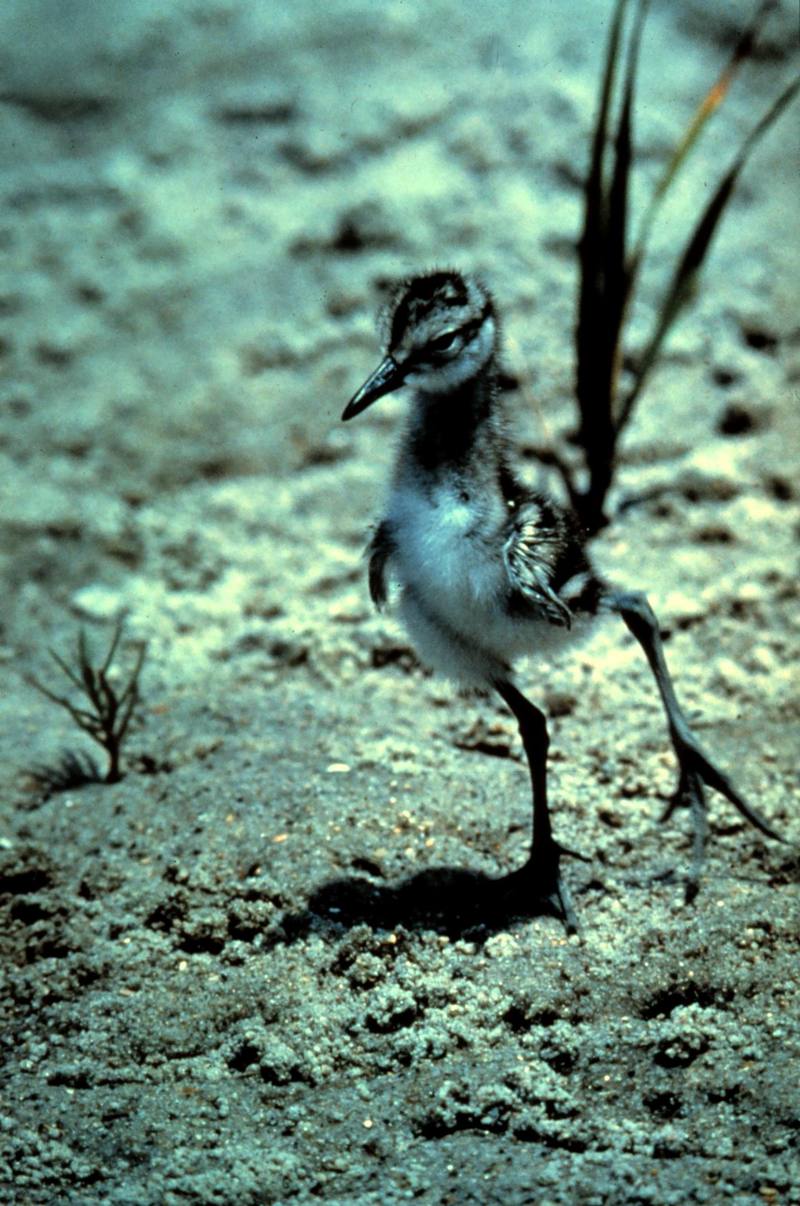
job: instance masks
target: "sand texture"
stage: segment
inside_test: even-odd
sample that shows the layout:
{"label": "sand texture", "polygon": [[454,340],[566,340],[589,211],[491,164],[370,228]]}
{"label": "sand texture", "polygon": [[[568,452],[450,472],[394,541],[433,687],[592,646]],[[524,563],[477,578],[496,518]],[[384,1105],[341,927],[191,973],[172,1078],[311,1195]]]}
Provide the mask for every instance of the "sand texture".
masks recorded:
{"label": "sand texture", "polygon": [[[373,317],[389,282],[411,270],[449,263],[485,275],[504,317],[506,399],[524,480],[552,490],[558,483],[534,456],[546,436],[571,431],[577,230],[609,3],[335,2],[7,0],[0,8],[0,654],[4,689],[0,698],[0,1201],[19,1206],[274,1206],[291,1204],[496,1206],[798,1202],[798,630],[799,234],[796,103],[758,147],[720,229],[697,303],[673,334],[627,436],[609,525],[592,547],[605,575],[651,596],[683,701],[707,747],[788,841],[769,842],[713,796],[708,870],[697,902],[685,907],[680,879],[691,859],[688,816],[658,825],[676,773],[648,666],[618,620],[603,621],[568,657],[526,662],[519,683],[551,716],[551,791],[557,836],[591,860],[566,864],[584,934],[569,940],[555,919],[485,909],[487,883],[525,860],[530,818],[528,779],[513,721],[493,699],[466,699],[419,667],[402,628],[370,607],[361,552],[380,506],[406,402],[394,395],[345,427],[339,413],[380,357]],[[719,70],[750,5],[680,0],[654,4],[645,35],[637,123],[636,214],[697,101]],[[141,639],[150,642],[121,782],[44,793],[28,771],[91,744],[24,676],[63,688],[46,648],[70,657],[81,624],[96,656],[123,614],[122,675]],[[699,147],[660,222],[630,330],[630,350],[641,346],[677,248],[736,147],[794,71],[794,4],[785,4]]]}

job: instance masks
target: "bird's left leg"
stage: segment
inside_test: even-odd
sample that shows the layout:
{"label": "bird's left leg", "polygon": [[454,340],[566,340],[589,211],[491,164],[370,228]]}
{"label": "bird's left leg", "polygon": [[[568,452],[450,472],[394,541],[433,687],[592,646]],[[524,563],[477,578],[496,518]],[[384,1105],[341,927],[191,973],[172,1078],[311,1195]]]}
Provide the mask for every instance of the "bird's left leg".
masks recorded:
{"label": "bird's left leg", "polygon": [[757,810],[745,801],[724,773],[715,766],[703,751],[678,702],[666,662],[657,619],[644,594],[637,592],[618,592],[608,596],[608,604],[619,614],[644,651],[657,684],[668,723],[671,741],[679,764],[679,780],[677,789],[663,817],[667,819],[678,805],[687,804],[691,810],[694,832],[693,860],[686,888],[687,901],[697,894],[708,834],[704,786],[712,787],[727,798],[750,823],[771,838],[782,840],[780,836]]}
{"label": "bird's left leg", "polygon": [[575,854],[562,846],[553,838],[547,795],[547,757],[549,741],[545,716],[507,679],[495,681],[494,686],[516,718],[529,766],[532,790],[533,820],[531,847],[528,862],[518,871],[511,874],[504,882],[521,887],[524,896],[537,898],[556,916],[562,921],[568,933],[577,933],[579,928],[572,900],[560,870],[561,854]]}

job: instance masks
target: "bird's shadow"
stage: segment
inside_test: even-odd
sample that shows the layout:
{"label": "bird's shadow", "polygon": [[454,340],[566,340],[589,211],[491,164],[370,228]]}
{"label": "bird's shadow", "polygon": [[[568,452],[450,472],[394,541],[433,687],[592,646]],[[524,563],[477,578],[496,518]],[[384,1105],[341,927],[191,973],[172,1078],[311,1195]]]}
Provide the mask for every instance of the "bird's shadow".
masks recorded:
{"label": "bird's shadow", "polygon": [[[348,876],[324,882],[309,895],[304,908],[285,912],[264,936],[268,946],[294,943],[314,931],[331,935],[365,924],[374,930],[434,931],[452,939],[464,938],[480,946],[495,934],[538,917],[546,917],[565,934],[560,916],[546,900],[538,896],[530,879],[519,871],[496,877],[463,868],[442,866],[421,871],[394,884],[380,883],[365,876]],[[629,893],[683,882],[681,874],[673,867],[636,874],[629,873],[617,883]],[[581,883],[573,885],[573,896],[584,896],[608,890],[605,874],[594,870],[584,875]],[[799,859],[795,850],[771,876],[771,883],[795,882]],[[760,878],[743,875],[741,870],[714,878],[760,883]]]}
{"label": "bird's shadow", "polygon": [[521,894],[515,874],[494,878],[481,872],[446,866],[423,870],[393,885],[376,883],[364,877],[345,877],[324,883],[309,895],[305,909],[284,915],[280,922],[283,942],[296,941],[321,922],[346,930],[365,923],[374,929],[394,929],[400,926],[408,930],[435,931],[453,939],[464,938],[483,943],[493,934],[536,916],[556,916],[543,900]]}

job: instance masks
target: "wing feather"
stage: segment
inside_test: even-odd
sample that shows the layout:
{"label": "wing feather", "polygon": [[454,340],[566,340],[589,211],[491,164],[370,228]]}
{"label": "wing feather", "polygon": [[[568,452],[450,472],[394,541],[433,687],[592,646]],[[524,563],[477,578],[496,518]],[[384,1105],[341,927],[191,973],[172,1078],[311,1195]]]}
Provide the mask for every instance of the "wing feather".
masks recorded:
{"label": "wing feather", "polygon": [[512,591],[519,605],[556,625],[570,628],[574,614],[558,592],[556,585],[564,559],[572,550],[574,539],[565,517],[535,497],[519,505],[502,551]]}

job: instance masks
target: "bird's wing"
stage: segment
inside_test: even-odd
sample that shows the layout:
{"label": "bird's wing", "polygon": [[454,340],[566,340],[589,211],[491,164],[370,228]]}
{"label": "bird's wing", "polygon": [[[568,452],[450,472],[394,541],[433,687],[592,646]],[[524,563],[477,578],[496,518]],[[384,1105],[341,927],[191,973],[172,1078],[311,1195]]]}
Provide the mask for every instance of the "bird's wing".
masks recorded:
{"label": "bird's wing", "polygon": [[557,576],[560,563],[568,550],[569,534],[560,515],[545,507],[538,500],[530,500],[520,505],[513,517],[503,550],[504,560],[512,591],[527,609],[556,625],[570,627],[573,617],[570,608],[555,588],[554,581]]}
{"label": "bird's wing", "polygon": [[386,574],[387,564],[394,551],[394,540],[388,521],[384,520],[378,525],[373,534],[367,550],[368,560],[368,582],[370,595],[374,604],[379,610],[385,605],[387,598],[387,591]]}

